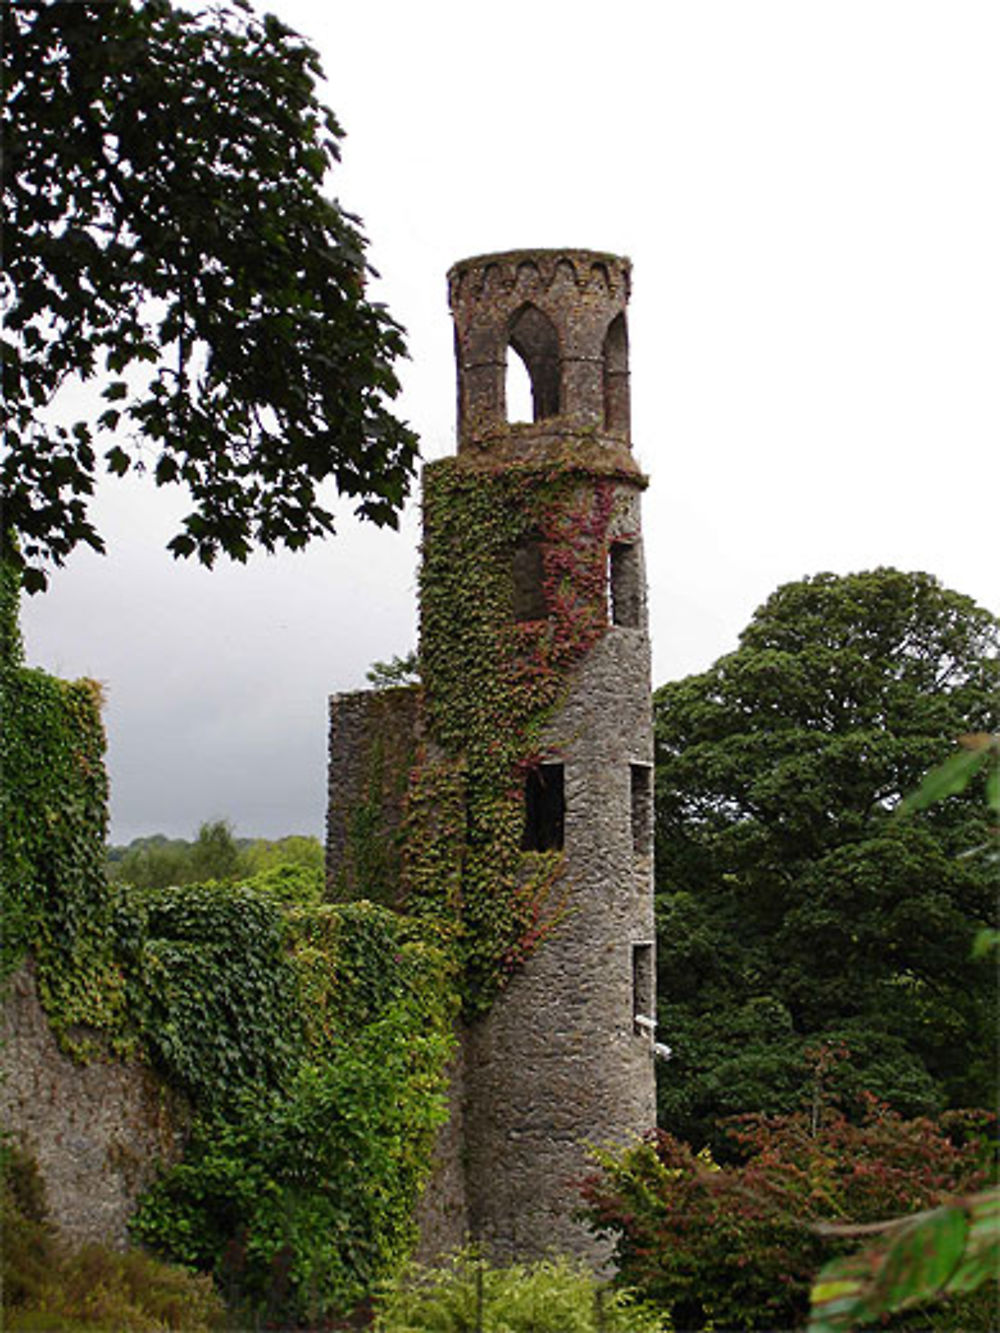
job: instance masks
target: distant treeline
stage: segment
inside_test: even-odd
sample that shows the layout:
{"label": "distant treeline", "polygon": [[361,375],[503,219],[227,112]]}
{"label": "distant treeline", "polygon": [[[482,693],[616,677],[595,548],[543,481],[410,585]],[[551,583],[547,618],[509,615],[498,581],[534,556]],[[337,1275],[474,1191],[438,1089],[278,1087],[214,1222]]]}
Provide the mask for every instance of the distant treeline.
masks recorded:
{"label": "distant treeline", "polygon": [[294,834],[276,840],[237,838],[228,820],[201,823],[195,840],[171,838],[159,833],[134,839],[127,846],[109,846],[105,857],[108,879],[141,888],[158,889],[208,881],[263,880],[263,884],[288,897],[318,900],[323,890],[324,850],[318,838]]}

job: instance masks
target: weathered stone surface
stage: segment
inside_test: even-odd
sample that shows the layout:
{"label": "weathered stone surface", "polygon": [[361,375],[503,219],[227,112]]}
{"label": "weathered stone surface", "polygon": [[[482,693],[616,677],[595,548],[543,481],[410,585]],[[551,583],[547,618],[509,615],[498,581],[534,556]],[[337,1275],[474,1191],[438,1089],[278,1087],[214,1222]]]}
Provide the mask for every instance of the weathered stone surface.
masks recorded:
{"label": "weathered stone surface", "polygon": [[151,1181],[159,1164],[178,1160],[189,1118],[187,1105],[143,1065],[96,1060],[82,1065],[59,1051],[38,999],[32,966],[27,962],[11,981],[0,1015],[4,1076],[0,1083],[0,1116],[4,1127],[35,1157],[44,1183],[50,1218],[64,1237],[75,1244],[93,1240],[123,1248],[127,1239],[126,1225],[139,1195]]}
{"label": "weathered stone surface", "polygon": [[[370,896],[391,904],[396,901],[399,873],[398,834],[403,814],[407,782],[420,722],[420,687],[406,687],[336,694],[330,697],[329,770],[326,858],[328,896],[335,901]],[[376,852],[378,861],[373,865],[369,857]]]}
{"label": "weathered stone surface", "polygon": [[464,1112],[465,1090],[465,1075],[464,1032],[460,1031],[457,1049],[449,1068],[449,1120],[439,1131],[435,1150],[433,1173],[418,1206],[416,1217],[419,1239],[414,1258],[421,1263],[432,1264],[443,1256],[465,1244],[469,1238],[469,1222],[464,1150],[465,1134]]}
{"label": "weathered stone surface", "polygon": [[459,390],[458,409],[459,452],[487,444],[506,432],[505,374],[509,346],[523,358],[532,379],[536,421],[547,420],[579,435],[595,433],[606,450],[629,439],[627,338],[624,312],[629,297],[631,267],[629,260],[600,252],[567,249],[522,251],[476,257],[458,262],[449,273],[449,299],[454,319]]}
{"label": "weathered stone surface", "polygon": [[571,1217],[579,1199],[573,1185],[586,1171],[586,1143],[622,1142],[655,1125],[655,1089],[650,1041],[634,1026],[633,945],[652,943],[654,934],[650,847],[636,856],[631,820],[630,765],[652,763],[648,641],[644,630],[612,627],[580,667],[565,704],[547,730],[546,753],[562,755],[565,766],[566,916],[467,1036],[465,1135],[471,1232],[504,1259],[558,1249],[582,1255],[600,1266],[607,1252]]}

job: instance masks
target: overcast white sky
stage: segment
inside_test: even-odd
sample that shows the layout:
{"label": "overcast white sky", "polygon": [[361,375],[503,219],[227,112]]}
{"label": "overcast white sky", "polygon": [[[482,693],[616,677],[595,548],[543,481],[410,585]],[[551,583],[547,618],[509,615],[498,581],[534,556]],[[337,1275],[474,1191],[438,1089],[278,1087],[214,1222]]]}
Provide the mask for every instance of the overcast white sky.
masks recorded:
{"label": "overcast white sky", "polygon": [[[421,434],[426,459],[454,451],[454,372],[444,273],[458,257],[521,246],[580,246],[630,254],[635,267],[630,323],[634,448],[652,479],[645,510],[656,684],[702,669],[729,649],[755,609],[778,584],[826,569],[844,573],[883,564],[929,571],[996,610],[997,363],[1000,350],[999,4],[990,0],[694,0],[606,5],[516,0],[500,5],[400,0],[337,7],[315,0],[275,0],[270,8],[319,47],[327,76],[326,97],[348,132],[334,193],[363,219],[381,280],[376,292],[409,331],[401,410]],[[414,646],[417,519],[412,509],[397,535],[344,520],[339,537],[305,553],[205,571],[173,562],[162,550],[180,501],[143,483],[116,483],[103,489],[98,508],[111,555],[79,554],[23,612],[29,660],[63,676],[96,676],[106,684],[113,841],[157,831],[191,837],[202,819],[230,817],[240,834],[323,833],[327,694],[362,686],[368,665]]]}

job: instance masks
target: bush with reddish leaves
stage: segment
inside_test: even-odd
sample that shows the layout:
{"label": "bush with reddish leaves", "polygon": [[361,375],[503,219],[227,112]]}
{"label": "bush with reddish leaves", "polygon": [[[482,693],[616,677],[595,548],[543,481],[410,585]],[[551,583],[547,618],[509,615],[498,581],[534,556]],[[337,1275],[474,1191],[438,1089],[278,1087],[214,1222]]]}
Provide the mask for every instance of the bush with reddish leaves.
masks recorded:
{"label": "bush with reddish leaves", "polygon": [[905,1120],[872,1099],[858,1124],[835,1110],[778,1117],[742,1116],[725,1123],[738,1156],[735,1165],[718,1166],[706,1151],[698,1153],[666,1132],[655,1132],[623,1153],[597,1152],[600,1173],[591,1175],[582,1186],[590,1226],[613,1239],[621,1281],[668,1313],[678,1330],[772,1330],[802,1328],[808,1316],[810,1282],[817,1269],[845,1245],[816,1228],[823,1223],[868,1223],[935,1205],[948,1198],[984,1187],[990,1177],[990,1120],[985,1113],[951,1113],[937,1120]]}

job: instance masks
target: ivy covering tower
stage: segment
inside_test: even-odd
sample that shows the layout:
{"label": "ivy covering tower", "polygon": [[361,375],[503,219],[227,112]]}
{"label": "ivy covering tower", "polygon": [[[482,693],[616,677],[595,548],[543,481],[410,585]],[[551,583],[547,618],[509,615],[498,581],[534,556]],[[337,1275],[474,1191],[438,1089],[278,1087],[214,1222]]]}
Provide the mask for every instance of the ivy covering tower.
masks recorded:
{"label": "ivy covering tower", "polygon": [[[463,1057],[455,1072],[452,1159],[439,1196],[457,1239],[465,1231],[504,1258],[563,1248],[600,1261],[602,1251],[572,1217],[587,1142],[619,1141],[654,1125],[653,1033],[652,746],[648,639],[639,504],[645,481],[631,455],[626,313],[630,276],[628,260],[590,251],[546,250],[492,255],[460,262],[448,274],[458,370],[458,453],[425,468],[419,689],[333,698],[328,868],[334,893],[386,896],[452,938],[464,1003]],[[511,352],[522,360],[531,383],[533,421],[508,422],[505,378]]]}

